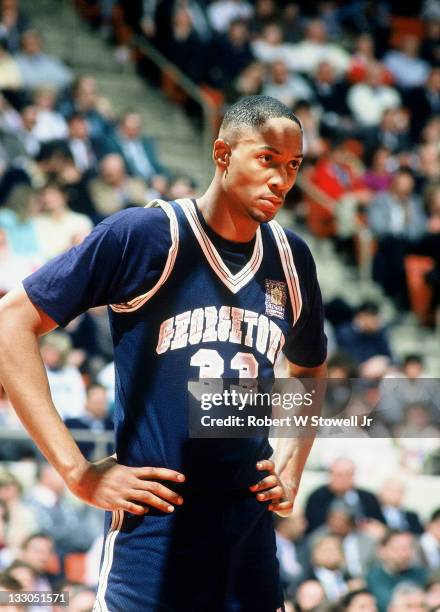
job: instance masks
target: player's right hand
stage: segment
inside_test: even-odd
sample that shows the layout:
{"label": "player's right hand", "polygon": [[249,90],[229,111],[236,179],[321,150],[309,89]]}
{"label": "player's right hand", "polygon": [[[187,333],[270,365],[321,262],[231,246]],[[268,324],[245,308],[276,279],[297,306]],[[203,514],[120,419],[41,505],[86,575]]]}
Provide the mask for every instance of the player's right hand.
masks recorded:
{"label": "player's right hand", "polygon": [[165,468],[153,467],[130,467],[118,464],[114,456],[92,463],[87,461],[68,479],[67,483],[71,491],[82,500],[94,506],[107,510],[123,510],[133,514],[142,515],[148,512],[148,507],[153,507],[167,513],[173,512],[176,505],[180,505],[184,502],[181,496],[159,482],[164,480],[179,483],[184,482],[185,476],[179,472]]}

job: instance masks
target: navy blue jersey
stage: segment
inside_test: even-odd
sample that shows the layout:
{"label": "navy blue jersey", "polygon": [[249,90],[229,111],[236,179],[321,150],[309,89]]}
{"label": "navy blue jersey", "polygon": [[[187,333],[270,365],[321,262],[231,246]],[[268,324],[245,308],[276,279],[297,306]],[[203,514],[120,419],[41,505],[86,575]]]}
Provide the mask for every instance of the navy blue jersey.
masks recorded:
{"label": "navy blue jersey", "polygon": [[[237,252],[245,251],[245,266],[231,272],[220,253],[226,249],[224,240],[219,251],[212,230],[208,231],[197,211],[195,201],[185,199],[170,203],[158,201],[144,209],[130,209],[114,215],[98,225],[82,244],[53,260],[24,281],[24,287],[33,302],[62,326],[89,307],[108,304],[113,338],[116,379],[115,429],[117,457],[122,464],[133,466],[160,466],[182,471],[187,477],[187,486],[222,489],[247,487],[259,479],[254,463],[271,455],[271,448],[265,438],[214,441],[188,439],[187,384],[189,379],[226,377],[235,378],[272,378],[274,363],[282,350],[293,363],[308,367],[320,365],[325,359],[326,349],[321,298],[312,257],[305,243],[293,233],[285,231],[274,221],[260,225],[250,251],[237,244]],[[235,243],[229,243],[229,250],[233,252]]]}

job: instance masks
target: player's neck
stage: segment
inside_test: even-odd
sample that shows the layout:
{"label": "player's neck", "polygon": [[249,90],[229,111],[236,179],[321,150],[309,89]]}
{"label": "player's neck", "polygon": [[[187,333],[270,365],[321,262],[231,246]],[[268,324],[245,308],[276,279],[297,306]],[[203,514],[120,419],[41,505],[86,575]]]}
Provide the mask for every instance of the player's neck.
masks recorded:
{"label": "player's neck", "polygon": [[230,241],[237,242],[248,242],[253,239],[259,226],[258,222],[254,221],[237,210],[230,198],[212,183],[207,190],[201,197],[197,198],[196,203],[207,224],[212,230],[223,238]]}

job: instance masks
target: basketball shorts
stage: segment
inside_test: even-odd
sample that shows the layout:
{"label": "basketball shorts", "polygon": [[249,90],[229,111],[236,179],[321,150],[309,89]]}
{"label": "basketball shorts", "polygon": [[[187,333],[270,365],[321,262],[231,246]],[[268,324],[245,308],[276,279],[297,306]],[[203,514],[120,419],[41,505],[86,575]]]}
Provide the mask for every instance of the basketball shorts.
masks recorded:
{"label": "basketball shorts", "polygon": [[171,514],[164,514],[151,508],[145,516],[141,517],[118,511],[106,514],[106,535],[103,548],[99,584],[94,612],[278,612],[284,610],[279,574],[272,514],[249,491],[236,493],[184,495],[184,503]]}

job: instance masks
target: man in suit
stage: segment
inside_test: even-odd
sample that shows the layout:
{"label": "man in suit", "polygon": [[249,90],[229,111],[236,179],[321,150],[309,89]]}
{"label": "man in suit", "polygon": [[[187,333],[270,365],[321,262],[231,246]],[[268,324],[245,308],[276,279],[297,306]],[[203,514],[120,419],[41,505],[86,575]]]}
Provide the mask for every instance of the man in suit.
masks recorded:
{"label": "man in suit", "polygon": [[370,492],[356,487],[354,483],[355,470],[353,462],[347,458],[338,458],[331,465],[329,471],[329,482],[312,492],[306,503],[306,516],[309,526],[309,532],[324,524],[331,504],[336,498],[344,501],[350,507],[357,523],[369,519],[374,519],[384,523],[385,521],[376,496]]}
{"label": "man in suit", "polygon": [[381,507],[387,526],[391,529],[409,531],[416,535],[423,533],[423,527],[421,524],[417,513],[402,508],[402,504],[405,492],[405,488],[403,482],[397,478],[389,478],[383,484],[379,497]]}
{"label": "man in suit", "polygon": [[142,120],[139,113],[129,111],[124,114],[115,131],[103,144],[103,153],[117,153],[123,157],[127,170],[130,175],[139,177],[145,180],[149,180],[155,175],[167,173],[160,163],[157,157],[153,140],[147,137],[142,134]]}

